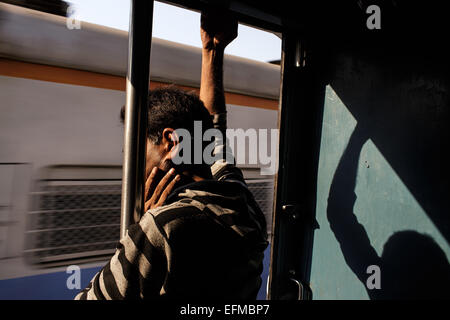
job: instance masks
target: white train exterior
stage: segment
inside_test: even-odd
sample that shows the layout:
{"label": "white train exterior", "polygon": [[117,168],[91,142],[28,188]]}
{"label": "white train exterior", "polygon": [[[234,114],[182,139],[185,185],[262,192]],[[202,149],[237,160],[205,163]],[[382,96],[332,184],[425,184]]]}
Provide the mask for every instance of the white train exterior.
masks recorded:
{"label": "white train exterior", "polygon": [[[123,127],[119,120],[119,111],[125,100],[125,77],[127,65],[128,32],[82,22],[81,29],[68,29],[65,18],[15,6],[0,3],[0,299],[54,299],[72,298],[77,292],[66,287],[67,265],[81,266],[82,285],[86,284],[113,251],[119,235],[120,187],[123,134]],[[226,55],[224,68],[230,128],[277,129],[280,71],[279,66]],[[200,49],[154,38],[152,42],[151,63],[151,86],[174,84],[193,90],[199,87],[201,60]],[[248,182],[266,215],[270,230],[274,176],[260,176],[261,163],[242,167]],[[264,297],[263,287],[259,298]]]}

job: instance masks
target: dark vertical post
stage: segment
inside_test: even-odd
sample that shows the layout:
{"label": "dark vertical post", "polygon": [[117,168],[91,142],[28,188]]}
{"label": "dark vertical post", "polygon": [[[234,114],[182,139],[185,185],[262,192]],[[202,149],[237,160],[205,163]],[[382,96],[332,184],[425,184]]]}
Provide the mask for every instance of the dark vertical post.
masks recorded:
{"label": "dark vertical post", "polygon": [[131,0],[128,57],[128,66],[126,84],[126,98],[124,132],[124,149],[121,206],[121,222],[120,233],[121,239],[125,236],[130,223],[138,220],[141,215],[144,205],[145,165],[147,118],[147,103],[149,84],[150,55],[152,31],[153,1],[141,0]]}
{"label": "dark vertical post", "polygon": [[311,51],[306,50],[304,41],[295,33],[283,33],[281,70],[282,74],[280,105],[278,124],[280,130],[279,147],[279,169],[276,180],[274,203],[273,234],[271,250],[271,263],[268,299],[310,299],[309,280],[313,234],[315,223],[316,190],[324,91],[325,87],[319,76],[315,63],[311,59]]}

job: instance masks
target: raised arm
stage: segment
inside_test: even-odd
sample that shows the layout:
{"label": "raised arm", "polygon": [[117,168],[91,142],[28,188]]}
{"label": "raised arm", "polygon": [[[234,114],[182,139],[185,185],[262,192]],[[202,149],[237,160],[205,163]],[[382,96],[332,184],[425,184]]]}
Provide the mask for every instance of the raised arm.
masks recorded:
{"label": "raised arm", "polygon": [[226,135],[227,123],[226,108],[223,78],[223,73],[224,51],[226,46],[237,37],[237,30],[238,26],[237,21],[229,14],[210,11],[201,15],[201,35],[203,47],[202,52],[202,68],[201,77],[200,98],[209,112],[213,117],[213,123],[215,128],[221,131],[222,138],[216,137],[214,155],[221,155],[221,160],[215,162],[211,167],[213,177],[217,180],[231,180],[238,181],[245,184],[242,173],[238,168],[234,166],[234,158],[231,149],[227,143]]}
{"label": "raised arm", "polygon": [[227,14],[210,11],[201,15],[201,36],[203,48],[202,51],[202,70],[201,75],[200,98],[204,103],[210,114],[218,114],[226,112],[226,108],[223,81],[223,69],[224,51],[226,46],[237,37],[237,31],[238,27],[237,20]]}

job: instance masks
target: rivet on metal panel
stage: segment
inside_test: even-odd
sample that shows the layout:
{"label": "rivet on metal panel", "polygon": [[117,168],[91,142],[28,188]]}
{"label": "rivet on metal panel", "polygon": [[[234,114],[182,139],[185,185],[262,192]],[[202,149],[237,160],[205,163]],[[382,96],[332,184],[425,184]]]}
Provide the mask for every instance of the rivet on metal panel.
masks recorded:
{"label": "rivet on metal panel", "polygon": [[282,209],[289,217],[290,218],[294,220],[297,220],[300,216],[298,212],[298,206],[296,205],[284,205],[283,204]]}

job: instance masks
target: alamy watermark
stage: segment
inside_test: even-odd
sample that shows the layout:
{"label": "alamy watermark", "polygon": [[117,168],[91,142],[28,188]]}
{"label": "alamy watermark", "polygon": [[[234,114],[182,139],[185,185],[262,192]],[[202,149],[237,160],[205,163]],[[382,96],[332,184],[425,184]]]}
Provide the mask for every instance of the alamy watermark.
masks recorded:
{"label": "alamy watermark", "polygon": [[366,281],[366,287],[370,290],[377,289],[381,289],[381,271],[379,266],[375,265],[371,265],[367,267],[366,273],[370,275]]}
{"label": "alamy watermark", "polygon": [[[194,137],[192,137],[190,132],[185,129],[178,129],[174,131],[173,140],[179,143],[173,152],[172,157],[173,163],[177,165],[184,164],[200,164],[204,163],[210,165],[217,161],[223,159],[230,163],[234,160],[236,165],[260,165],[260,175],[274,175],[277,171],[278,167],[277,162],[277,148],[279,133],[278,129],[257,129],[251,128],[246,130],[242,129],[227,129],[225,134],[229,144],[225,144],[223,135],[221,131],[217,129],[208,129],[202,132],[202,121],[194,121]],[[227,150],[224,146],[229,146],[231,150]]]}
{"label": "alamy watermark", "polygon": [[72,5],[71,5],[67,8],[66,15],[67,13],[66,23],[66,27],[70,30],[74,30],[74,29],[78,30],[81,29],[81,21],[75,18],[74,19],[75,13],[75,7]]}
{"label": "alamy watermark", "polygon": [[371,5],[367,7],[366,12],[366,13],[371,15],[366,19],[366,25],[368,29],[372,30],[377,29],[381,29],[381,10],[379,6],[375,5]]}
{"label": "alamy watermark", "polygon": [[66,272],[66,273],[71,275],[66,279],[66,285],[69,290],[73,290],[75,289],[80,290],[81,288],[81,270],[79,266],[75,265],[71,265],[67,267]]}

